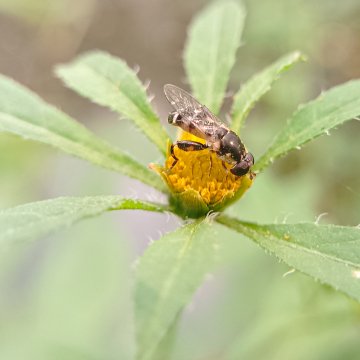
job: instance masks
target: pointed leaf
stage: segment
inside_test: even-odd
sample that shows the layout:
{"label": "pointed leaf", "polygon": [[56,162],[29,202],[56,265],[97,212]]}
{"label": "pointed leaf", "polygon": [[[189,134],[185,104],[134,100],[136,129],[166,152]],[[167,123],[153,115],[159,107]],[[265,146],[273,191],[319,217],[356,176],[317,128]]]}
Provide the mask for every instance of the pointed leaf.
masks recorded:
{"label": "pointed leaf", "polygon": [[152,109],[144,87],[133,70],[128,67],[124,61],[109,54],[98,51],[86,54],[81,56],[71,63],[66,65],[58,66],[56,71],[58,76],[72,89],[84,96],[89,98],[96,103],[108,107],[123,116],[133,121],[144,133],[159,149],[164,154],[166,154],[166,141],[168,137],[166,132],[160,123],[159,119]]}
{"label": "pointed leaf", "polygon": [[0,242],[2,245],[20,241],[30,240],[44,236],[59,229],[68,227],[82,219],[99,215],[107,211],[125,209],[143,210],[160,212],[166,210],[163,206],[137,200],[127,199],[117,196],[94,196],[92,197],[65,197],[25,204],[12,208],[0,211]]}
{"label": "pointed leaf", "polygon": [[19,135],[25,138],[45,143],[53,146],[63,151],[108,169],[120,172],[124,174],[139,180],[162,191],[166,191],[165,187],[157,175],[124,153],[99,138],[67,115],[45,102],[35,94],[10,79],[0,75],[0,131],[12,133]]}
{"label": "pointed leaf", "polygon": [[323,93],[316,99],[300,107],[292,116],[288,121],[284,129],[277,136],[270,147],[252,169],[260,171],[270,164],[275,158],[283,156],[292,149],[298,148],[309,141],[325,133],[344,122],[360,115],[360,80],[355,80],[335,87]]}
{"label": "pointed leaf", "polygon": [[137,339],[138,343],[138,360],[152,359],[159,343],[172,327],[177,316],[189,302],[193,294],[203,281],[206,274],[212,270],[217,260],[217,249],[219,245],[219,237],[214,234],[217,224],[211,225],[205,222],[197,221],[166,235],[152,244],[141,258],[136,271],[135,305]]}
{"label": "pointed leaf", "polygon": [[231,70],[236,60],[236,51],[240,45],[245,16],[245,11],[239,2],[231,1],[218,1],[209,6],[195,18],[190,28],[184,56],[185,67],[192,90],[194,96],[216,114],[219,112],[226,90]]}
{"label": "pointed leaf", "polygon": [[360,229],[356,227],[350,227],[330,225],[319,225],[312,223],[269,225],[261,225],[239,221],[225,216],[217,218],[219,222],[250,238],[293,268],[309,275],[360,301]]}
{"label": "pointed leaf", "polygon": [[231,127],[234,132],[239,133],[242,126],[247,116],[256,103],[264,95],[270,90],[272,85],[280,76],[283,72],[287,70],[293,65],[301,60],[305,60],[305,57],[300,52],[296,51],[282,57],[246,82],[236,94],[234,98],[234,102],[232,108],[232,125]]}

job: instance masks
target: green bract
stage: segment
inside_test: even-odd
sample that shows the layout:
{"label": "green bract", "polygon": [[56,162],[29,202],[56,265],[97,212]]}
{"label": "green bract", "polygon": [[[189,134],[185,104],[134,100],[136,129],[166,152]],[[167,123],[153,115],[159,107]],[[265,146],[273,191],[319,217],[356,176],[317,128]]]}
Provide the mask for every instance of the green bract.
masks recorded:
{"label": "green bract", "polygon": [[[141,257],[134,273],[134,319],[137,359],[158,359],[177,324],[178,317],[208,273],[222,260],[218,249],[228,241],[220,235],[224,226],[249,238],[290,266],[360,301],[360,232],[358,228],[332,225],[322,226],[306,223],[287,225],[262,225],[245,222],[223,215],[214,218],[201,217],[164,236],[150,246]],[[4,76],[0,76],[0,130],[44,143],[97,165],[127,175],[144,183],[165,194],[170,192],[158,175],[121,150],[105,142],[67,115],[42,100],[34,93]],[[195,96],[216,114],[220,110],[237,50],[241,44],[241,36],[245,15],[244,8],[235,1],[219,1],[212,4],[196,17],[190,28],[185,50],[184,63],[189,82]],[[121,116],[131,120],[154,144],[165,156],[168,137],[149,101],[144,86],[124,61],[108,54],[96,50],[79,57],[69,64],[58,66],[56,72],[67,86],[96,103],[110,108]],[[0,244],[4,249],[20,241],[36,240],[52,232],[65,228],[82,219],[95,216],[108,211],[127,209],[161,212],[170,211],[179,216],[176,206],[162,205],[146,201],[126,199],[116,196],[79,197],[67,197],[27,204],[0,212]],[[268,149],[252,169],[259,172],[280,157],[360,114],[360,80],[354,80],[322,93],[318,98],[299,107],[289,119]],[[239,132],[249,112],[285,70],[305,58],[300,52],[296,51],[281,58],[246,82],[235,95],[231,111],[233,131]],[[194,209],[182,209],[181,216],[192,213]]]}

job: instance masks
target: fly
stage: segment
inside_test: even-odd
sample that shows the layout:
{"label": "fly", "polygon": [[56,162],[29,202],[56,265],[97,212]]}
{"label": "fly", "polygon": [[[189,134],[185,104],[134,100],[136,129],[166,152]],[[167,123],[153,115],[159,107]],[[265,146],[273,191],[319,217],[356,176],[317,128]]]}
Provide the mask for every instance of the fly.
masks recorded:
{"label": "fly", "polygon": [[168,123],[179,127],[185,131],[207,141],[205,144],[193,141],[178,141],[171,146],[171,154],[175,161],[172,165],[173,168],[178,160],[174,153],[175,146],[184,151],[197,151],[207,149],[214,151],[221,160],[234,166],[229,169],[231,173],[237,176],[242,176],[246,174],[250,171],[250,167],[254,164],[254,158],[252,154],[246,151],[245,147],[237,134],[232,131],[203,105],[198,102],[194,97],[182,89],[174,85],[168,84],[164,86],[164,92],[166,97],[175,110],[168,115]]}

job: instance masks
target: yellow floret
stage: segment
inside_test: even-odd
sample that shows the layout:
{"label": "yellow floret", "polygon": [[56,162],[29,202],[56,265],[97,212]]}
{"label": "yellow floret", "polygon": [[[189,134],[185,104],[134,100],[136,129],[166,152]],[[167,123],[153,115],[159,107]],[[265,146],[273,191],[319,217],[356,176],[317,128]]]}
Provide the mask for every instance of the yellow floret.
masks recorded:
{"label": "yellow floret", "polygon": [[[198,151],[184,151],[175,146],[174,151],[175,155],[178,159],[177,163],[173,166],[175,160],[170,153],[170,145],[169,143],[168,154],[164,167],[152,165],[150,166],[161,175],[171,190],[171,203],[178,209],[182,215],[190,217],[197,217],[205,214],[211,210],[217,211],[237,199],[251,186],[254,175],[249,173],[244,176],[240,177],[233,175],[230,171],[231,165],[224,162],[213,152],[207,149]],[[190,140],[204,143],[204,140],[198,138],[190,134],[183,132],[180,137],[180,140]]]}

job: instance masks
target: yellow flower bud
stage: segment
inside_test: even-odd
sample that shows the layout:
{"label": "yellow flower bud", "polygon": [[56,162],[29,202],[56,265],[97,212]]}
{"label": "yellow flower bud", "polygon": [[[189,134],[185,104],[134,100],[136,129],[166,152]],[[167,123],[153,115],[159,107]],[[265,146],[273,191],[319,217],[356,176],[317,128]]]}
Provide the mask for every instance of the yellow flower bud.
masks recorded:
{"label": "yellow flower bud", "polygon": [[[240,177],[233,175],[230,171],[232,165],[224,162],[212,151],[208,149],[197,151],[184,151],[175,146],[174,151],[175,155],[178,159],[177,163],[173,166],[175,160],[170,153],[170,144],[168,144],[168,152],[166,161],[164,166],[150,164],[151,168],[159,173],[170,189],[171,195],[170,201],[181,216],[194,218],[202,216],[211,211],[218,211],[241,197],[248,188],[252,185],[254,174],[249,173],[244,176]],[[180,136],[180,140],[190,140],[204,143],[204,140],[183,131]]]}

